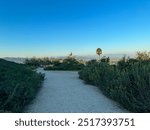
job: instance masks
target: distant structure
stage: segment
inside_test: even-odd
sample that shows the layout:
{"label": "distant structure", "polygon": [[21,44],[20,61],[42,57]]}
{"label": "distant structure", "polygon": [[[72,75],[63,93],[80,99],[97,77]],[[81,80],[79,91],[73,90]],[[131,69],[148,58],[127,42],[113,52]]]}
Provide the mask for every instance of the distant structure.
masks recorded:
{"label": "distant structure", "polygon": [[68,57],[69,58],[73,58],[73,53],[71,52]]}
{"label": "distant structure", "polygon": [[69,57],[72,57],[73,56],[72,51],[69,55]]}
{"label": "distant structure", "polygon": [[96,54],[100,55],[99,56],[99,60],[100,60],[100,56],[102,53],[102,49],[98,48],[96,50]]}

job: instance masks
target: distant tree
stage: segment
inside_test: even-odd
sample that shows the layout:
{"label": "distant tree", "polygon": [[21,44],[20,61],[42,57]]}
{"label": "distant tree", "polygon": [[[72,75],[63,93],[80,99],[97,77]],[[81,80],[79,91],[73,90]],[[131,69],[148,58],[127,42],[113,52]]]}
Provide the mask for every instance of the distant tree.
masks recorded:
{"label": "distant tree", "polygon": [[127,68],[128,65],[126,61],[127,61],[126,56],[123,56],[121,60],[119,60],[117,64],[119,69],[123,70],[123,69]]}
{"label": "distant tree", "polygon": [[139,60],[150,60],[150,52],[149,52],[143,51],[145,52],[137,52],[136,56],[137,55],[136,59],[137,58]]}
{"label": "distant tree", "polygon": [[104,62],[109,63],[110,62],[110,58],[105,56],[104,55],[101,59],[101,62]]}
{"label": "distant tree", "polygon": [[97,62],[97,60],[93,59],[89,61],[88,60],[87,65],[89,65],[96,64]]}
{"label": "distant tree", "polygon": [[39,60],[38,58],[34,57],[30,58],[32,59],[26,59],[25,64],[30,65],[28,66],[33,66],[38,67],[40,65]]}
{"label": "distant tree", "polygon": [[98,48],[96,50],[96,54],[99,55],[99,59],[100,61],[100,56],[102,53],[102,49]]}

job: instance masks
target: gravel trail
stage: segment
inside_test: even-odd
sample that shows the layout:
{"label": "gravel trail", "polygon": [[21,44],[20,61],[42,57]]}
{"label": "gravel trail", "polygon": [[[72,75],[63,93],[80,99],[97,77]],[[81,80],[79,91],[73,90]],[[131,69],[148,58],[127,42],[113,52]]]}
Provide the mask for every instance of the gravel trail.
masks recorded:
{"label": "gravel trail", "polygon": [[44,73],[45,73],[45,80],[42,87],[37,95],[37,96],[25,110],[25,112],[34,113],[62,113],[92,113],[115,112],[113,113],[127,112],[126,110],[122,108],[115,102],[103,95],[99,89],[97,87],[90,85],[85,84],[84,81],[81,80],[77,77],[79,77],[78,72],[72,71],[44,71],[43,69],[39,69],[38,71]]}

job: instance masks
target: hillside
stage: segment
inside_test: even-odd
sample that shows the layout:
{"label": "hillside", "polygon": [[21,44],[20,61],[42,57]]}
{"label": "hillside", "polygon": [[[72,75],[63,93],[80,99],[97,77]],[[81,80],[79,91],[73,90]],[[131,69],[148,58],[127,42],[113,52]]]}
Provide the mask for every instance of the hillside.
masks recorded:
{"label": "hillside", "polygon": [[4,59],[0,59],[0,99],[0,111],[3,112],[21,112],[26,104],[32,99],[35,97],[37,91],[41,84],[44,77],[42,74],[38,74],[25,65],[15,63],[3,60]]}

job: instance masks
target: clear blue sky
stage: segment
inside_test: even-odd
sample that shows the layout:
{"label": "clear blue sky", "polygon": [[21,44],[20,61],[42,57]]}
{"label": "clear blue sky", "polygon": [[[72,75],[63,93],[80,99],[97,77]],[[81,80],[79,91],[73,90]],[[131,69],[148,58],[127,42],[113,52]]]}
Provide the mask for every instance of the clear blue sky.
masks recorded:
{"label": "clear blue sky", "polygon": [[98,46],[103,49],[104,54],[111,53],[131,53],[137,51],[150,50],[150,0],[1,0],[0,3],[0,57],[11,56],[25,57],[38,56],[54,56],[67,55],[71,52],[77,55],[95,54],[95,50]]}

